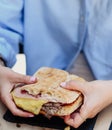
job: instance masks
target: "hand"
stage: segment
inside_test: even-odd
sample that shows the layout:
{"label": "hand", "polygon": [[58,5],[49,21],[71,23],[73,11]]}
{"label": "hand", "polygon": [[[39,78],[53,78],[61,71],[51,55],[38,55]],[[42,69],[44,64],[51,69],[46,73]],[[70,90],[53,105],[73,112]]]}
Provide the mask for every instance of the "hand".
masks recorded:
{"label": "hand", "polygon": [[69,89],[75,91],[76,91],[76,90],[81,92],[82,93],[84,97],[84,101],[80,109],[72,114],[64,117],[65,124],[66,122],[67,124],[76,128],[80,126],[84,121],[86,121],[87,118],[92,118],[97,114],[104,108],[110,104],[112,103],[112,81],[101,81],[97,80],[97,81],[88,82],[84,82],[72,81],[66,83],[62,83],[61,86],[67,89]]}
{"label": "hand", "polygon": [[14,115],[24,117],[31,117],[35,116],[31,113],[22,111],[23,110],[18,109],[12,99],[12,97],[10,93],[16,84],[20,83],[25,84],[29,84],[34,83],[38,80],[34,77],[26,76],[15,72],[12,70],[6,67],[4,67],[0,65],[0,98],[1,100],[8,108]]}

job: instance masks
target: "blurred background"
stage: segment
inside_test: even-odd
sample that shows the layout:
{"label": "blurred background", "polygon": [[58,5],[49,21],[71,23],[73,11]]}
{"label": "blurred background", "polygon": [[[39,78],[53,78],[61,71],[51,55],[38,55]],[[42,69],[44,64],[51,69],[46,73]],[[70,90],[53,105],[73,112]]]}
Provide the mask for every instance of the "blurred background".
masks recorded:
{"label": "blurred background", "polygon": [[17,54],[16,58],[17,56],[17,61],[15,65],[14,65],[12,69],[17,72],[22,74],[26,74],[26,68],[25,55],[23,53],[23,45],[21,44],[19,44],[19,54]]}

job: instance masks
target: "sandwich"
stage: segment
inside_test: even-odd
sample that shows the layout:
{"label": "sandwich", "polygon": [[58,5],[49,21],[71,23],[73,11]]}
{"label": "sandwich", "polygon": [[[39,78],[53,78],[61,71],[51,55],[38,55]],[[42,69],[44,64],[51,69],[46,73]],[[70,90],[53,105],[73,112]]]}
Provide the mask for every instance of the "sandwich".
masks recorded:
{"label": "sandwich", "polygon": [[36,115],[41,114],[45,115],[47,118],[51,118],[53,116],[58,116],[60,117],[71,114],[72,113],[80,107],[83,102],[83,95],[78,91],[73,91],[62,88],[60,85],[62,82],[66,82],[72,80],[77,80],[81,82],[85,82],[86,81],[82,78],[72,74],[70,74],[66,71],[54,68],[46,67],[42,67],[34,74],[37,78],[38,80],[36,83],[32,84],[25,85],[21,87],[15,87],[11,93],[14,101],[17,107],[19,107],[19,108],[32,113]]}

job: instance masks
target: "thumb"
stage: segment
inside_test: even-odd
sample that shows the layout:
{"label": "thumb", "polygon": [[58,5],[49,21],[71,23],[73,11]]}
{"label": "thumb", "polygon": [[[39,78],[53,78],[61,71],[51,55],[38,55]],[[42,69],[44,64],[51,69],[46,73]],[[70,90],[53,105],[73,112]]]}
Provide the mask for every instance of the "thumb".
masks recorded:
{"label": "thumb", "polygon": [[33,83],[37,82],[37,78],[35,76],[31,76],[20,74],[15,72],[14,77],[14,81],[12,82],[19,83],[24,83],[28,84],[29,83]]}
{"label": "thumb", "polygon": [[61,85],[61,87],[71,90],[75,90],[79,91],[83,93],[84,92],[86,87],[84,86],[86,86],[86,82],[78,81],[73,80],[68,82],[63,82],[59,85]]}

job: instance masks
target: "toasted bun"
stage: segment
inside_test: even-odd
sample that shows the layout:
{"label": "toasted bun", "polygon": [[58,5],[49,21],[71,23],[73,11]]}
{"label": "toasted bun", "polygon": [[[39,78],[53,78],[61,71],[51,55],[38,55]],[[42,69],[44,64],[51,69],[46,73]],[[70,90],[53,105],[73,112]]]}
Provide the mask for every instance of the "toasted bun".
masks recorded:
{"label": "toasted bun", "polygon": [[[43,67],[44,68],[40,68],[34,75],[37,77],[38,81],[37,83],[23,86],[24,87],[14,89],[12,93],[13,98],[17,106],[23,109],[31,112],[35,114],[43,113],[45,112],[41,110],[42,105],[49,102],[65,104],[60,110],[55,113],[53,114],[57,116],[67,115],[71,113],[75,110],[81,105],[82,101],[82,96],[80,92],[76,91],[71,91],[60,87],[60,83],[72,80],[77,80],[81,82],[85,82],[85,80],[80,77],[76,76],[77,75],[72,75],[67,72],[66,71],[53,68]],[[21,91],[25,91],[27,93],[23,94],[21,93]],[[38,96],[39,95],[41,96]]]}

